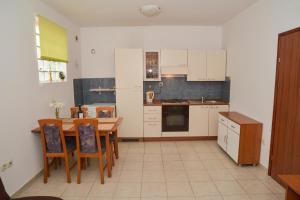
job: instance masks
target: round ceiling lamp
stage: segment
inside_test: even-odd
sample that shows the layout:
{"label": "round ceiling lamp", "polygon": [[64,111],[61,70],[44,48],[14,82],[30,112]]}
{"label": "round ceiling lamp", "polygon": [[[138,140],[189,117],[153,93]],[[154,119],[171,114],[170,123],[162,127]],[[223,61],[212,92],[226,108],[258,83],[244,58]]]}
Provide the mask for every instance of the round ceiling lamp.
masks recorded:
{"label": "round ceiling lamp", "polygon": [[152,17],[158,15],[161,11],[160,7],[156,5],[146,5],[142,6],[140,10],[143,15],[147,17]]}

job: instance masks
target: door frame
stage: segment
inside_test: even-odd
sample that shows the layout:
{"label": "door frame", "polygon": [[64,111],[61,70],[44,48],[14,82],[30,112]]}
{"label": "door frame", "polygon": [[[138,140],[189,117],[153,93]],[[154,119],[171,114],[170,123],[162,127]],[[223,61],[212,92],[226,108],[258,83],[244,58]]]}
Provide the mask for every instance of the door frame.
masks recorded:
{"label": "door frame", "polygon": [[276,69],[275,84],[274,99],[273,108],[272,127],[271,136],[270,149],[269,158],[268,175],[270,175],[271,177],[272,167],[273,154],[274,148],[273,150],[274,145],[275,129],[276,115],[277,115],[276,111],[277,103],[278,87],[278,83],[279,69],[278,71],[279,65],[279,60],[280,38],[287,35],[292,34],[296,32],[300,32],[300,27],[278,34],[278,41],[277,50],[276,65]]}

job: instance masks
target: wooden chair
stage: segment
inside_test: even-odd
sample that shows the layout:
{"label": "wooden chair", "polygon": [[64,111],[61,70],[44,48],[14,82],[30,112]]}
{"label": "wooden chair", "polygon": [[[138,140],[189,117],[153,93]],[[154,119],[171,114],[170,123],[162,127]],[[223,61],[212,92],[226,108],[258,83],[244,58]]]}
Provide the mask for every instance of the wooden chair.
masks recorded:
{"label": "wooden chair", "polygon": [[50,175],[49,170],[49,162],[48,158],[53,158],[53,162],[55,158],[63,158],[65,162],[65,167],[67,178],[67,182],[70,183],[71,181],[69,162],[69,158],[68,153],[74,153],[75,149],[76,149],[75,142],[70,141],[66,145],[66,142],[63,131],[62,124],[62,120],[56,119],[40,119],[42,120],[38,120],[41,132],[41,142],[43,151],[44,165],[44,183],[47,183],[47,180]]}
{"label": "wooden chair", "polygon": [[[97,118],[111,118],[115,116],[115,111],[114,107],[104,106],[99,106],[97,107],[96,108],[96,114]],[[117,131],[116,131],[112,133],[111,139],[113,143],[113,148],[112,152],[116,155],[115,156],[117,160],[119,156],[118,145],[118,135]]]}
{"label": "wooden chair", "polygon": [[[106,151],[105,138],[101,138],[98,129],[98,120],[96,119],[75,119],[74,121],[76,133],[76,139],[77,157],[79,161],[83,158],[98,158],[99,162],[100,174],[100,180],[101,184],[104,184],[104,170],[103,155]],[[81,180],[81,162],[77,162],[77,168],[78,172],[77,179],[77,183],[80,184]]]}
{"label": "wooden chair", "polygon": [[[77,114],[79,110],[79,107],[72,107],[70,108],[71,118],[78,118]],[[81,110],[82,108],[84,118],[87,118],[88,116],[88,108],[86,107],[81,107]]]}

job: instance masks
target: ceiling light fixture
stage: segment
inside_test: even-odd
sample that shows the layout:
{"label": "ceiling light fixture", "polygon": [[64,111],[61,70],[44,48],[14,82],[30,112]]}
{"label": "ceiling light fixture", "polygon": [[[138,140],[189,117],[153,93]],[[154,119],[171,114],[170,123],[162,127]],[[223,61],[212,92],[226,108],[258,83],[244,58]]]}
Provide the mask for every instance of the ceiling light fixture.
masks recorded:
{"label": "ceiling light fixture", "polygon": [[156,5],[146,5],[142,6],[140,10],[143,15],[147,17],[152,17],[158,15],[161,11],[160,7]]}

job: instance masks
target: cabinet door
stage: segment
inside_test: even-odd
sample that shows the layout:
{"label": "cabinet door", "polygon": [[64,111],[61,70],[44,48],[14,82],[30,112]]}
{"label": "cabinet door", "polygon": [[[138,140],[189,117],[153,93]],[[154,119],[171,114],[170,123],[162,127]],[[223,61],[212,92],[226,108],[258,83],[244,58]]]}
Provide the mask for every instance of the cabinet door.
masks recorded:
{"label": "cabinet door", "polygon": [[186,67],[187,65],[187,50],[182,50],[166,49],[162,49],[161,52],[161,66],[164,67]]}
{"label": "cabinet door", "polygon": [[227,136],[227,126],[220,122],[218,124],[218,143],[221,148],[225,151],[227,150],[227,146],[226,142]]}
{"label": "cabinet door", "polygon": [[141,49],[115,49],[115,70],[116,88],[120,88],[118,89],[125,88],[129,88],[142,87],[143,81],[143,50]]}
{"label": "cabinet door", "polygon": [[119,116],[123,117],[123,120],[120,126],[118,133],[119,133],[119,137],[143,137],[143,92],[141,88],[137,88],[139,89],[116,89],[116,98],[117,116]]}
{"label": "cabinet door", "polygon": [[144,122],[144,137],[160,137],[162,136],[161,127],[161,121],[156,121],[158,122]]}
{"label": "cabinet door", "polygon": [[207,53],[207,80],[212,81],[225,81],[226,65],[226,51],[224,50],[208,50]]}
{"label": "cabinet door", "polygon": [[161,81],[161,77],[160,62],[160,51],[158,50],[145,50],[144,53],[144,81]]}
{"label": "cabinet door", "polygon": [[225,112],[229,110],[229,106],[227,105],[218,105],[214,106],[210,106],[209,113],[209,136],[217,136],[218,130],[218,113],[221,112]]}
{"label": "cabinet door", "polygon": [[189,109],[189,136],[208,136],[208,114],[209,110],[208,106],[190,106]]}
{"label": "cabinet door", "polygon": [[228,128],[227,145],[227,152],[232,159],[236,162],[238,163],[239,144],[240,139],[238,138],[240,138],[238,134],[233,131],[229,129]]}
{"label": "cabinet door", "polygon": [[206,67],[206,51],[204,50],[189,50],[188,53],[188,68],[187,81],[201,81],[206,80],[207,76]]}

